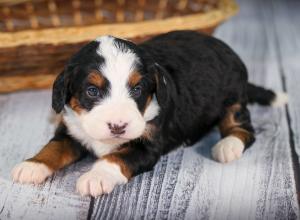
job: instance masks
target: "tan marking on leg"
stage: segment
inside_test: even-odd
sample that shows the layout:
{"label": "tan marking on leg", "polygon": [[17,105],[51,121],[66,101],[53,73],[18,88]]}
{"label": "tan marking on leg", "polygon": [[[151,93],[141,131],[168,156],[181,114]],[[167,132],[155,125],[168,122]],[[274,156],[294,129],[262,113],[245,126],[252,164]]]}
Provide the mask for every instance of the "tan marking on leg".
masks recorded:
{"label": "tan marking on leg", "polygon": [[56,171],[71,163],[80,158],[81,154],[81,150],[72,147],[70,141],[66,139],[60,141],[50,141],[37,155],[32,158],[22,162],[16,166],[12,171],[12,177],[15,182],[25,183],[30,184],[30,183],[37,184],[41,184],[50,176]]}
{"label": "tan marking on leg", "polygon": [[234,127],[228,131],[229,134],[239,138],[244,144],[248,143],[248,142],[250,139],[250,132],[242,128],[238,127]]}
{"label": "tan marking on leg", "polygon": [[225,137],[230,135],[235,136],[242,140],[245,145],[250,138],[250,132],[240,127],[238,127],[242,124],[235,119],[235,114],[241,110],[241,105],[239,104],[235,104],[227,108],[227,111],[225,116],[222,120],[219,125],[219,127],[222,137]]}
{"label": "tan marking on leg", "polygon": [[61,141],[50,141],[37,155],[32,158],[27,160],[27,161],[36,162],[42,163],[48,166],[51,170],[55,171],[60,169],[80,158],[81,154],[81,152],[73,147],[68,139],[64,139]]}
{"label": "tan marking on leg", "polygon": [[239,111],[241,108],[240,104],[236,104],[227,108],[227,111],[225,116],[220,123],[219,126],[221,133],[225,135],[223,136],[227,136],[226,134],[229,128],[230,130],[233,127],[235,127],[240,125],[240,123],[235,120],[235,113]]}

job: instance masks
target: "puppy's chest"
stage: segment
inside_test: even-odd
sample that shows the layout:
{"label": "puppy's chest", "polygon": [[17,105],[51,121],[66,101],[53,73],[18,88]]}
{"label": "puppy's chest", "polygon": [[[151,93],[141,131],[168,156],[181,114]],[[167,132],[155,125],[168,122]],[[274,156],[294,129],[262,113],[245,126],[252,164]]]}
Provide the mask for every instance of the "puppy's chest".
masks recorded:
{"label": "puppy's chest", "polygon": [[102,143],[98,141],[94,141],[94,142],[84,145],[84,146],[86,149],[97,157],[100,158],[100,157],[108,154],[115,151],[115,150],[119,148],[119,145],[111,145]]}

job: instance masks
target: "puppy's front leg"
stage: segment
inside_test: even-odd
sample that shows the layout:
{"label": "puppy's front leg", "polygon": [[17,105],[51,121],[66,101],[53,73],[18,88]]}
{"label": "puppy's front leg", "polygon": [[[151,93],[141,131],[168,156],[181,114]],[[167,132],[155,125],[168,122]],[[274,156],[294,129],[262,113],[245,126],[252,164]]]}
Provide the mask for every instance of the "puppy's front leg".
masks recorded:
{"label": "puppy's front leg", "polygon": [[66,134],[66,130],[64,126],[60,125],[56,131],[55,135],[47,145],[45,145],[39,153],[33,157],[24,161],[16,166],[12,171],[12,177],[14,182],[18,182],[26,184],[30,184],[31,183],[35,184],[39,184],[43,182],[56,171],[68,165],[77,160],[85,153],[83,149],[79,144]]}
{"label": "puppy's front leg", "polygon": [[94,165],[90,171],[82,175],[77,182],[77,190],[82,196],[86,196],[90,195],[95,197],[103,194],[107,194],[111,192],[116,185],[127,183],[130,178],[141,173],[146,171],[151,170],[158,160],[160,154],[154,151],[155,145],[151,150],[151,147],[140,146],[134,145],[136,146],[127,146],[113,153],[106,155],[97,161]]}

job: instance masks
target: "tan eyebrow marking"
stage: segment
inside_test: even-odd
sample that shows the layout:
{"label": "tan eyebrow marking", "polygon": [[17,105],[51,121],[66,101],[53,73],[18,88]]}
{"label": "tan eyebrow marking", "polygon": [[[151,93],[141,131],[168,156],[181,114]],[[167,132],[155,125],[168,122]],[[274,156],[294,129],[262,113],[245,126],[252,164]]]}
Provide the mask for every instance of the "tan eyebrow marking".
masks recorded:
{"label": "tan eyebrow marking", "polygon": [[142,77],[142,75],[137,71],[133,72],[129,77],[128,84],[132,87],[133,87],[139,83]]}
{"label": "tan eyebrow marking", "polygon": [[103,86],[105,81],[104,78],[100,72],[96,71],[91,71],[93,72],[89,73],[88,80],[90,83],[99,87],[102,87]]}

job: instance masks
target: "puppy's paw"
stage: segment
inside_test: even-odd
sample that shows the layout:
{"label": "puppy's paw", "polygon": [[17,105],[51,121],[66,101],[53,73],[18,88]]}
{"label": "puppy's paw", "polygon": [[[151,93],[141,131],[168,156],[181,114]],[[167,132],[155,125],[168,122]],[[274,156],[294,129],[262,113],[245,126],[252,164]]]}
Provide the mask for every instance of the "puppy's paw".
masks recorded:
{"label": "puppy's paw", "polygon": [[219,141],[212,149],[212,155],[213,159],[222,163],[226,163],[239,159],[242,155],[243,151],[245,147],[243,142],[238,138],[233,136],[228,136]]}
{"label": "puppy's paw", "polygon": [[14,167],[11,173],[12,178],[14,182],[18,182],[24,184],[40,184],[44,182],[47,178],[48,177],[52,175],[53,173],[45,164],[34,162],[24,161]]}
{"label": "puppy's paw", "polygon": [[107,162],[108,161],[98,161],[93,167],[90,171],[84,174],[78,179],[76,187],[78,192],[83,196],[87,196],[92,195],[90,196],[96,197],[101,195],[110,193],[114,188],[115,186],[120,184],[127,183],[128,179],[122,174],[119,166],[115,164]]}

